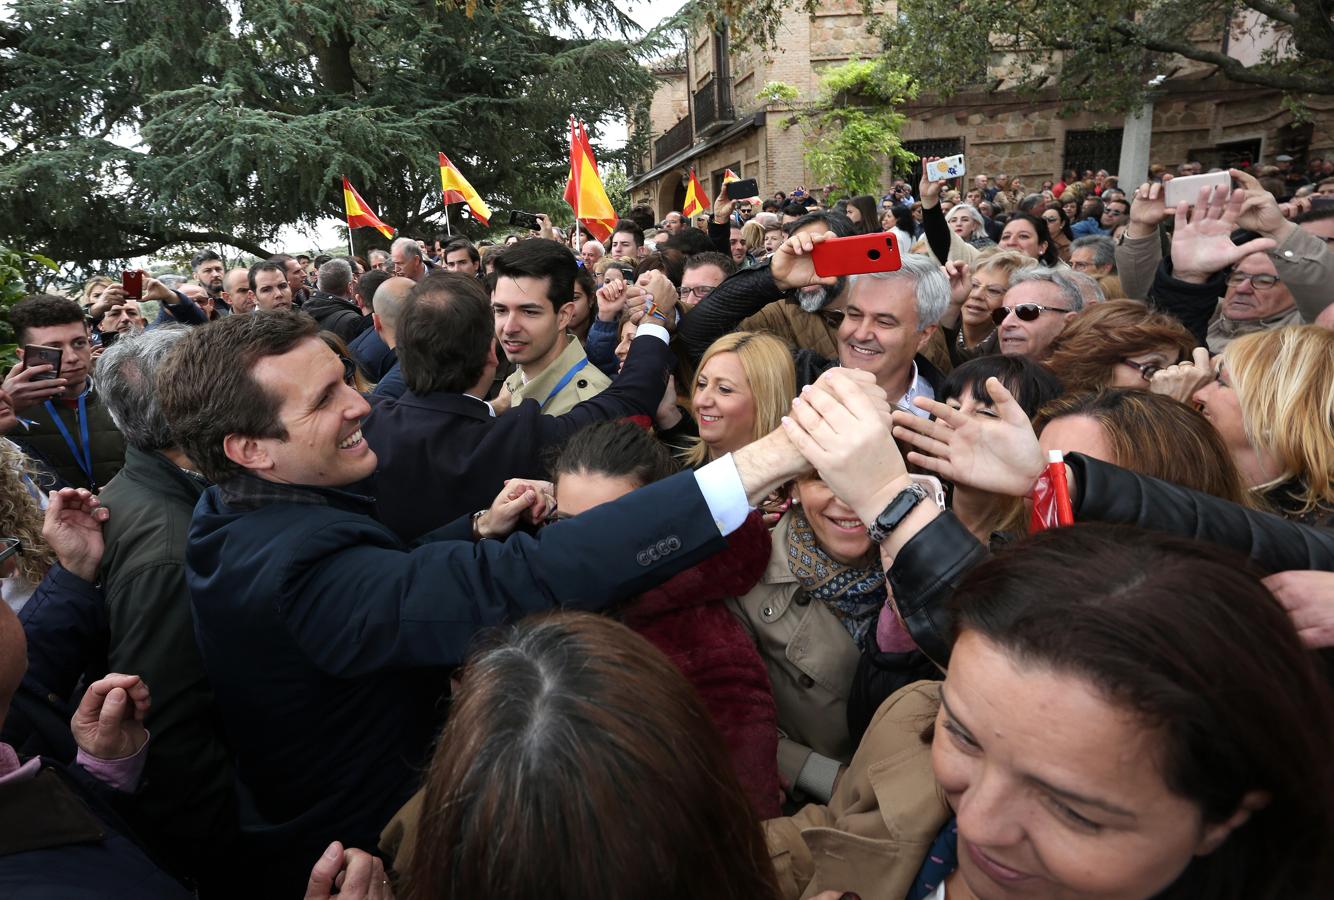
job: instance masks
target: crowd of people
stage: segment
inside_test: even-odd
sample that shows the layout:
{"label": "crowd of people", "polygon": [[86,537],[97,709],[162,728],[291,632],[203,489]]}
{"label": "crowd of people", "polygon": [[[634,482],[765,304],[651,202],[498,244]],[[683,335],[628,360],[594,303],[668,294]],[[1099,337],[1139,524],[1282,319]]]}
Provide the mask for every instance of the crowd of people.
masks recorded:
{"label": "crowd of people", "polygon": [[[538,215],[538,229],[496,242],[404,236],[363,256],[277,256],[238,268],[201,249],[189,275],[89,280],[78,298],[34,293],[9,310],[20,357],[0,390],[4,603],[0,611],[0,893],[6,897],[543,898],[1195,898],[1334,897],[1334,374],[1334,201],[1330,162],[1299,172],[1281,156],[1274,172],[1231,170],[1233,184],[1166,207],[1164,167],[1129,192],[1105,172],[1068,173],[1032,192],[1005,175],[893,184],[883,198],[794,190],[759,202],[719,196],[703,219],[633,207],[604,240]],[[828,241],[881,231],[901,247],[898,269],[839,277],[817,275],[812,255]]]}

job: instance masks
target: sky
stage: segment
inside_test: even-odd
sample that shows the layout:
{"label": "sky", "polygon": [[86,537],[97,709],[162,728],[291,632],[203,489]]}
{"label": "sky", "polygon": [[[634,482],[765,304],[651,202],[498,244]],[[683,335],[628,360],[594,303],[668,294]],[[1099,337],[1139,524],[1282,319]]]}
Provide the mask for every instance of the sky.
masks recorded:
{"label": "sky", "polygon": [[[329,218],[322,221],[312,228],[288,228],[279,232],[276,244],[288,252],[307,252],[318,248],[331,249],[339,245],[343,238],[337,227],[343,223],[340,219]],[[649,29],[674,12],[682,5],[682,0],[630,0],[618,6],[643,28]],[[626,123],[622,122],[608,123],[602,130],[602,138],[599,143],[612,149],[622,147],[627,139]]]}

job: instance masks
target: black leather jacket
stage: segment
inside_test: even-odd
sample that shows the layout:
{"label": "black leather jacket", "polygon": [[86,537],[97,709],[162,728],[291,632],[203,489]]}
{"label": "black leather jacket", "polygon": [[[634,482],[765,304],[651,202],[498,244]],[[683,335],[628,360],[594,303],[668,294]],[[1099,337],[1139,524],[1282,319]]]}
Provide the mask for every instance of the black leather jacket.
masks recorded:
{"label": "black leather jacket", "polygon": [[[1064,458],[1074,473],[1077,489],[1074,511],[1076,521],[1125,524],[1191,538],[1244,553],[1265,573],[1293,570],[1334,570],[1334,530],[1304,525],[1150,477],[1073,452]],[[921,651],[942,669],[947,667],[955,631],[947,602],[966,573],[990,554],[951,512],[943,513],[910,539],[900,551],[887,575],[900,616]],[[891,670],[899,654],[882,654],[873,646],[866,648],[849,707],[849,724],[864,726],[887,695],[876,686],[894,683]]]}

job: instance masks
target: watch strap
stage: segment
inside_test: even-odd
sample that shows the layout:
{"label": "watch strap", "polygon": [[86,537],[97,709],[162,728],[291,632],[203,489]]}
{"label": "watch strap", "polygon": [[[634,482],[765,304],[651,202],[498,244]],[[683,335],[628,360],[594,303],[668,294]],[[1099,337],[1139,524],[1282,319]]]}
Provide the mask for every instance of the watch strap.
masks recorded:
{"label": "watch strap", "polygon": [[877,544],[882,543],[888,536],[919,503],[928,498],[928,491],[916,482],[910,484],[892,499],[885,509],[866,529],[871,540]]}

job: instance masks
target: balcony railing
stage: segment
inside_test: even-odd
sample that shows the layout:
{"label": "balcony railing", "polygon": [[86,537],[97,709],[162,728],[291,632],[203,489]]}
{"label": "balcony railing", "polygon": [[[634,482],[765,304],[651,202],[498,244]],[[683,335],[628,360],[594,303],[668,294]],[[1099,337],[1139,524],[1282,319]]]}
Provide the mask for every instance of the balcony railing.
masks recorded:
{"label": "balcony railing", "polygon": [[692,118],[689,114],[654,141],[653,163],[656,164],[665,159],[692,146],[693,136]]}
{"label": "balcony railing", "polygon": [[694,93],[694,111],[697,129],[700,134],[705,134],[721,125],[729,124],[735,119],[729,84],[711,76],[707,83],[699,90]]}

